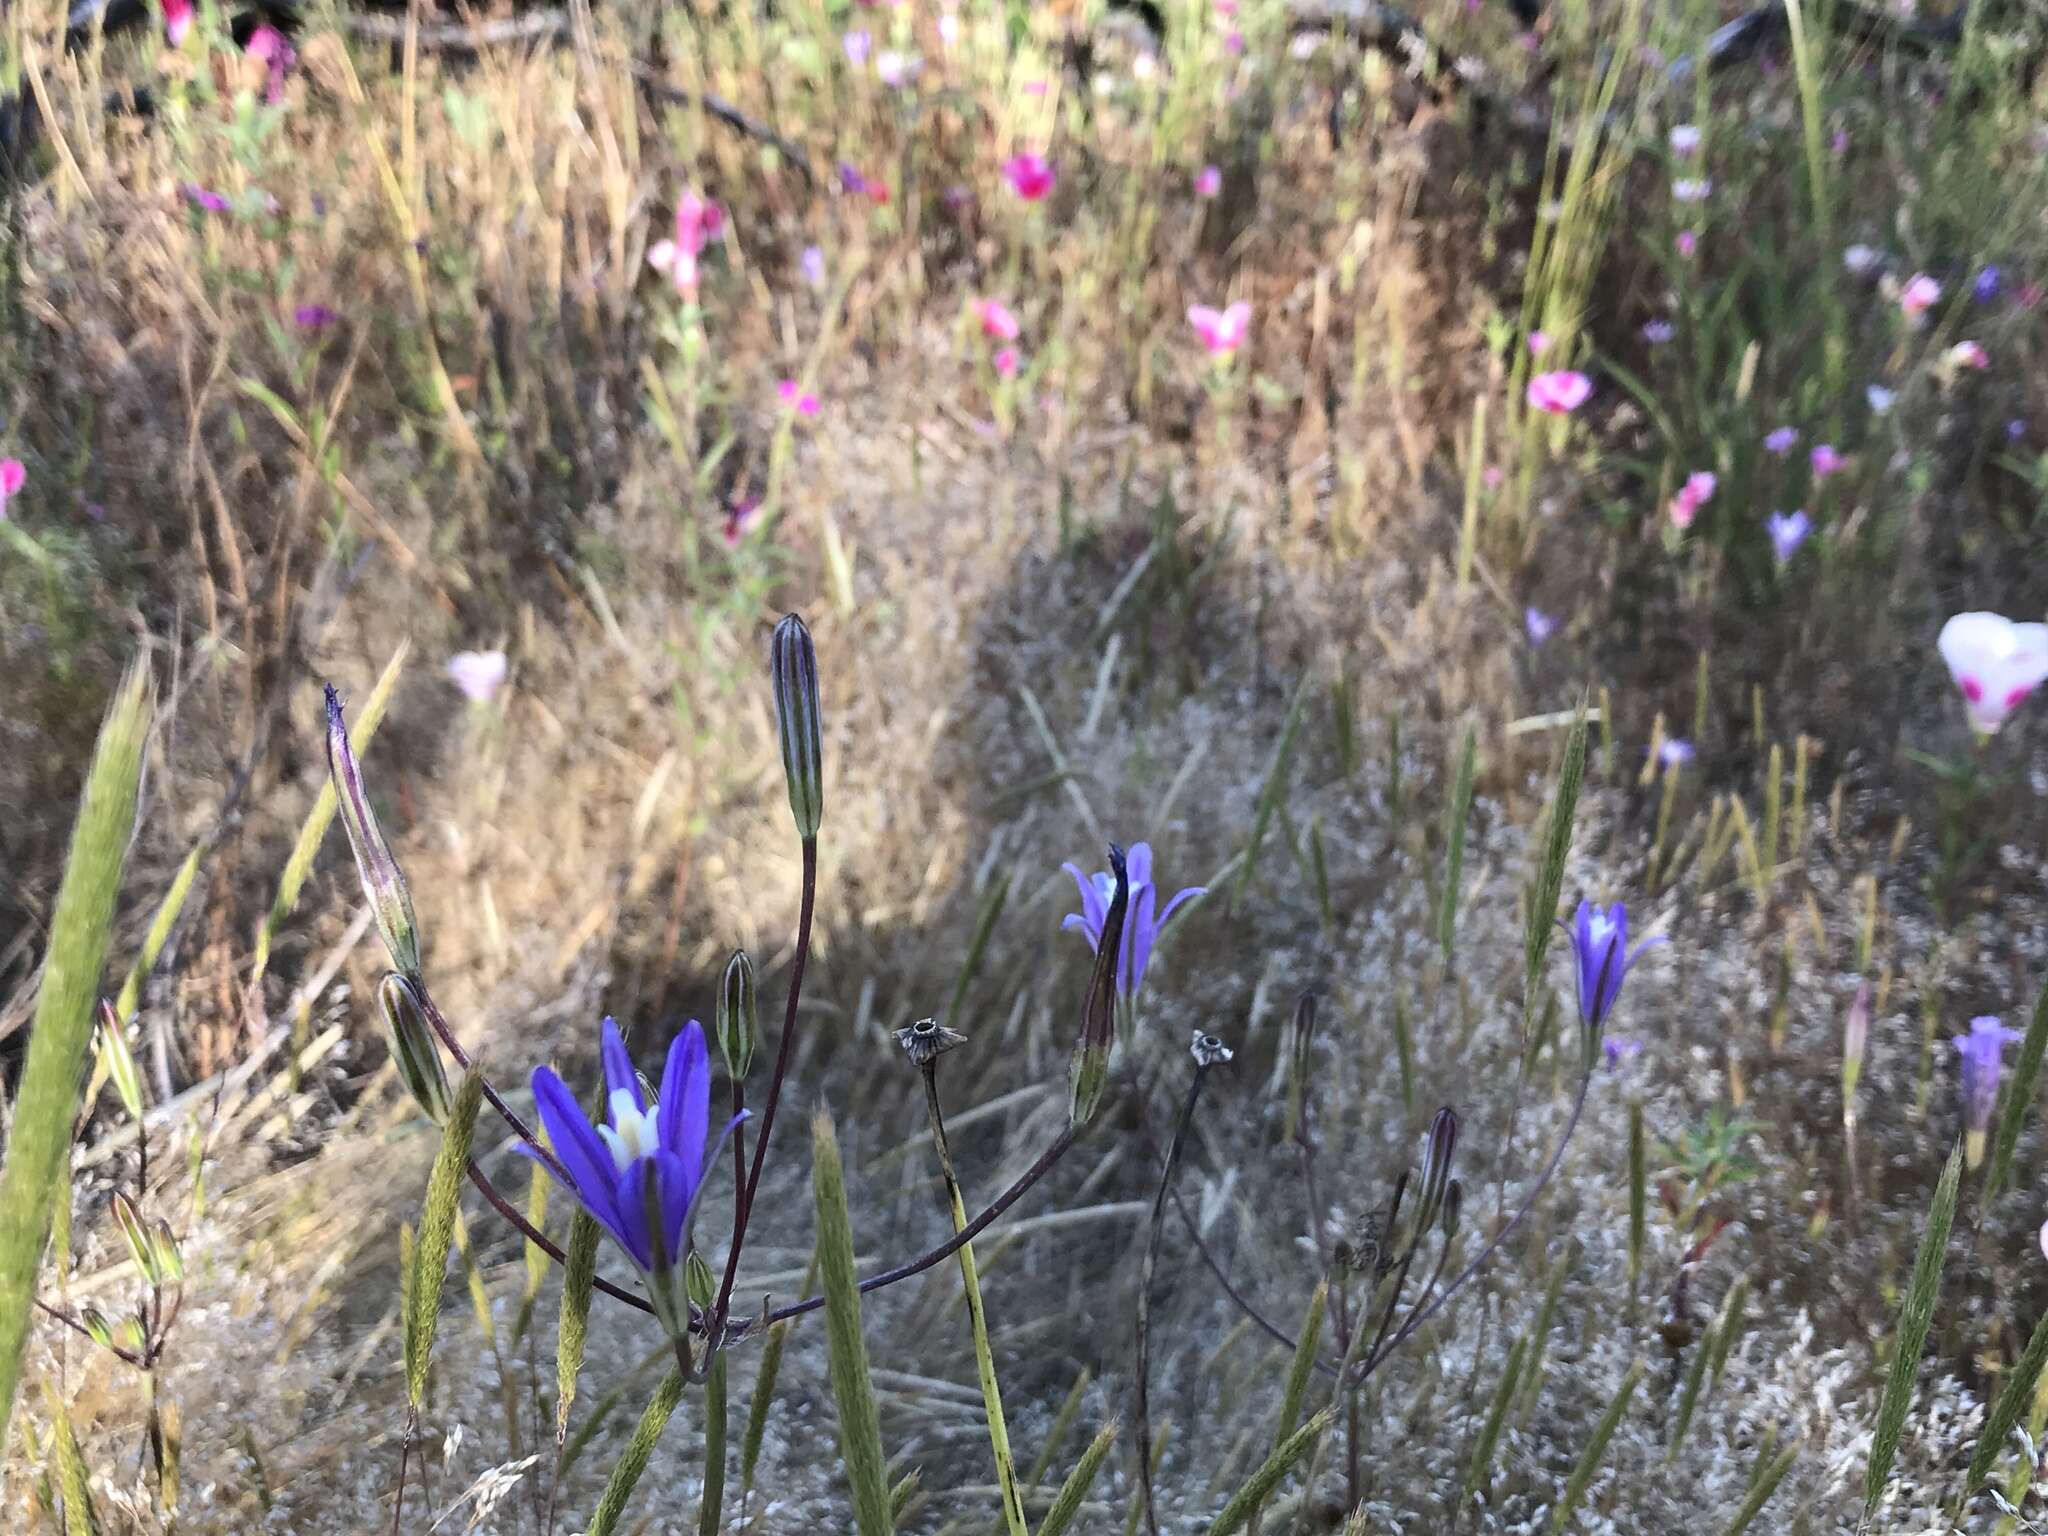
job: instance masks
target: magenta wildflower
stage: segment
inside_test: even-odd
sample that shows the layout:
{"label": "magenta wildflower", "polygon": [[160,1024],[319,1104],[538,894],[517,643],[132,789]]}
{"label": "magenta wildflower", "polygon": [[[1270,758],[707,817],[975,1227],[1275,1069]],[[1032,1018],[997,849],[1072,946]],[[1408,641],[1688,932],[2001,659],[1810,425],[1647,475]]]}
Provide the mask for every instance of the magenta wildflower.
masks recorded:
{"label": "magenta wildflower", "polygon": [[1207,164],[1197,173],[1193,184],[1196,195],[1205,200],[1212,199],[1220,193],[1222,182],[1222,176],[1219,166],[1212,164]]}
{"label": "magenta wildflower", "polygon": [[976,302],[975,307],[984,335],[990,339],[1008,342],[1016,340],[1020,334],[1021,327],[1015,316],[1000,299],[986,298]]}
{"label": "magenta wildflower", "polygon": [[708,242],[720,238],[725,217],[718,205],[707,200],[694,191],[685,191],[678,201],[675,213],[673,238],[658,242],[648,252],[648,264],[670,276],[679,294],[688,299],[695,299],[699,280],[698,258]]}
{"label": "magenta wildflower", "polygon": [[289,72],[297,60],[296,52],[284,34],[267,22],[254,28],[244,49],[244,58],[264,67],[266,74],[266,101],[273,106],[281,101]]}
{"label": "magenta wildflower", "polygon": [[162,0],[165,36],[173,49],[181,46],[195,19],[195,8],[191,0]]}
{"label": "magenta wildflower", "polygon": [[1247,302],[1237,301],[1220,310],[1204,305],[1191,306],[1187,312],[1187,318],[1205,347],[1218,360],[1227,359],[1242,345],[1246,337],[1251,316],[1251,307]]}
{"label": "magenta wildflower", "polygon": [[1050,194],[1056,184],[1057,176],[1054,166],[1043,156],[1032,153],[1021,153],[1008,160],[1002,168],[1002,174],[1014,192],[1028,202],[1040,201]]}
{"label": "magenta wildflower", "polygon": [[761,505],[761,499],[757,496],[742,496],[731,502],[724,518],[721,532],[724,542],[731,548],[736,548],[743,540],[748,530],[755,520]]}
{"label": "magenta wildflower", "polygon": [[1689,528],[1694,520],[1700,507],[1713,498],[1717,485],[1717,478],[1712,471],[1698,471],[1691,473],[1669,506],[1669,515],[1674,525],[1681,530]]}
{"label": "magenta wildflower", "polygon": [[1020,370],[1021,362],[1020,352],[1013,346],[1004,346],[995,353],[992,360],[993,366],[999,377],[1005,380],[1013,379]]}
{"label": "magenta wildflower", "polygon": [[1540,357],[1551,347],[1552,339],[1545,331],[1538,329],[1530,333],[1527,339],[1528,349],[1532,357]]}
{"label": "magenta wildflower", "polygon": [[1526,398],[1529,406],[1543,413],[1560,416],[1571,414],[1586,402],[1592,392],[1592,381],[1582,372],[1567,370],[1538,374],[1531,378],[1527,387]]}
{"label": "magenta wildflower", "polygon": [[778,397],[783,406],[803,416],[810,417],[818,415],[821,409],[820,399],[813,393],[803,390],[796,379],[782,379],[777,386]]}
{"label": "magenta wildflower", "polygon": [[294,312],[294,323],[299,329],[316,332],[327,329],[338,323],[341,317],[337,311],[323,304],[314,303],[297,307]]}
{"label": "magenta wildflower", "polygon": [[1695,232],[1688,229],[1679,232],[1675,240],[1675,246],[1678,253],[1682,258],[1691,259],[1696,253],[1698,241]]}
{"label": "magenta wildflower", "polygon": [[0,459],[0,521],[6,521],[8,502],[23,489],[26,478],[25,464],[18,458]]}
{"label": "magenta wildflower", "polygon": [[188,183],[181,188],[182,194],[188,202],[205,211],[217,213],[227,212],[231,205],[226,197],[196,184]]}
{"label": "magenta wildflower", "polygon": [[1811,472],[1816,480],[1823,480],[1844,468],[1848,460],[1830,444],[1822,443],[1812,449],[1809,458]]}

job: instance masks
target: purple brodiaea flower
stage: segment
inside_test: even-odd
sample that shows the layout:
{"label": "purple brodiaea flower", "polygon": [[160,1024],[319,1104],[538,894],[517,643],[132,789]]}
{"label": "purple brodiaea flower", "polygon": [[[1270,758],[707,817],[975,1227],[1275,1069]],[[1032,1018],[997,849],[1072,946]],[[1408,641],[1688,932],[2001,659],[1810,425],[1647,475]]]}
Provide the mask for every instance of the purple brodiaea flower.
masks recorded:
{"label": "purple brodiaea flower", "polygon": [[1628,948],[1628,918],[1625,904],[1617,903],[1606,910],[1582,900],[1567,931],[1574,951],[1576,991],[1582,1026],[1584,1071],[1589,1072],[1601,1052],[1605,1025],[1618,999],[1627,972],[1646,948],[1665,942],[1662,936],[1647,937],[1632,950]]}
{"label": "purple brodiaea flower", "polygon": [[1697,753],[1691,742],[1678,738],[1667,738],[1657,748],[1657,760],[1665,768],[1678,768],[1692,761]]}
{"label": "purple brodiaea flower", "polygon": [[300,306],[294,311],[295,324],[301,329],[316,332],[324,330],[338,323],[341,317],[337,311],[323,304],[316,303]]}
{"label": "purple brodiaea flower", "polygon": [[1623,1064],[1637,1056],[1642,1051],[1642,1042],[1638,1039],[1615,1036],[1608,1038],[1602,1043],[1607,1067],[1610,1072],[1619,1071]]}
{"label": "purple brodiaea flower", "polygon": [[1525,608],[1525,630],[1532,647],[1539,647],[1547,641],[1558,627],[1558,621],[1554,616],[1546,614],[1533,606]]}
{"label": "purple brodiaea flower", "polygon": [[1811,520],[1803,510],[1796,510],[1790,513],[1774,512],[1766,517],[1766,527],[1777,563],[1782,566],[1788,563],[1811,532]]}
{"label": "purple brodiaea flower", "polygon": [[[703,1185],[709,1117],[710,1070],[704,1034],[696,1020],[689,1021],[670,1045],[658,1100],[650,1105],[612,1018],[603,1019],[601,1051],[608,1095],[605,1122],[593,1125],[559,1076],[550,1067],[536,1067],[531,1080],[538,1113],[559,1164],[549,1170],[567,1183],[568,1191],[613,1238],[647,1279],[657,1315],[674,1334],[688,1326],[688,1302],[682,1285],[683,1260],[690,1247],[690,1220]],[[521,1146],[520,1151],[539,1159],[538,1150]]]}
{"label": "purple brodiaea flower", "polygon": [[196,184],[187,184],[181,189],[183,195],[190,204],[205,211],[219,213],[227,212],[230,207],[229,200],[220,194]]}
{"label": "purple brodiaea flower", "polygon": [[1988,1130],[1996,1105],[2002,1068],[2002,1050],[2006,1043],[2022,1038],[2020,1032],[2005,1028],[1997,1016],[1980,1016],[1972,1019],[1970,1034],[1953,1037],[1961,1058],[1964,1108],[1966,1161],[1973,1170],[1983,1161]]}
{"label": "purple brodiaea flower", "polygon": [[[1127,867],[1129,886],[1128,907],[1119,948],[1117,972],[1117,1009],[1120,1035],[1127,1039],[1135,1017],[1135,1002],[1156,940],[1176,911],[1188,901],[1206,894],[1206,888],[1186,888],[1177,893],[1160,911],[1157,906],[1157,892],[1152,880],[1152,854],[1148,843],[1136,843],[1128,850]],[[1082,931],[1093,949],[1098,946],[1115,887],[1114,877],[1107,871],[1086,875],[1070,861],[1062,866],[1074,879],[1080,891],[1082,911],[1065,916],[1061,929]]]}

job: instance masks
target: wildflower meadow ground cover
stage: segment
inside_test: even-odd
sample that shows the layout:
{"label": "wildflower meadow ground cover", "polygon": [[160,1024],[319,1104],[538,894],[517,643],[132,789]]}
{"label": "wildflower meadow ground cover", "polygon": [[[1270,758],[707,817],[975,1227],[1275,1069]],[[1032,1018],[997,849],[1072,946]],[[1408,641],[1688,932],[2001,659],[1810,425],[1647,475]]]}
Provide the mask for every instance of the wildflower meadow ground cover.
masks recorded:
{"label": "wildflower meadow ground cover", "polygon": [[722,5],[16,0],[0,21],[0,1530],[55,1533],[894,1533],[2032,1532],[2048,1521],[2048,1128],[2048,563],[2048,24],[2027,5],[1659,0],[1163,0],[744,0]]}

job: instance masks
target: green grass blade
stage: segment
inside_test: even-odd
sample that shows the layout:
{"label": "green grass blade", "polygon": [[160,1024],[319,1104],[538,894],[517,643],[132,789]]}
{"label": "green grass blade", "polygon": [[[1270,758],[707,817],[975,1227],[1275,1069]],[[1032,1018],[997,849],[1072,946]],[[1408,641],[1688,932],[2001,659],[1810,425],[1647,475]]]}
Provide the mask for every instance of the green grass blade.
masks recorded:
{"label": "green grass blade", "polygon": [[771,1327],[766,1338],[753,1392],[742,1446],[740,1470],[743,1508],[750,1499],[774,1391],[787,1341],[790,1325],[784,1321]]}
{"label": "green grass blade", "polygon": [[685,1382],[681,1371],[671,1368],[638,1423],[627,1446],[611,1473],[584,1536],[611,1536],[681,1396]]}
{"label": "green grass blade", "polygon": [[565,1252],[564,1279],[558,1310],[556,1361],[557,1385],[556,1418],[556,1442],[561,1445],[565,1436],[583,1359],[601,1228],[594,1218],[579,1207],[573,1214]]}
{"label": "green grass blade", "polygon": [[1991,1163],[1986,1175],[1983,1197],[1987,1204],[2002,1188],[2010,1170],[2017,1142],[2033,1100],[2043,1061],[2044,1052],[2048,1052],[2048,985],[2044,985],[2008,1080]]}
{"label": "green grass blade", "polygon": [[[1327,1299],[1327,1281],[1318,1285],[1312,1296],[1303,1320],[1285,1388],[1274,1439],[1276,1450],[1293,1433],[1298,1422],[1316,1360]],[[1260,1525],[1261,1507],[1254,1506],[1249,1521],[1249,1529],[1256,1535]]]}
{"label": "green grass blade", "polygon": [[1568,736],[1557,786],[1550,810],[1543,857],[1535,887],[1531,894],[1525,938],[1525,999],[1534,996],[1552,937],[1572,839],[1577,801],[1583,779],[1588,743],[1588,724],[1584,708],[1580,708]]}
{"label": "green grass blade", "polygon": [[1524,1422],[1534,1406],[1542,1385],[1547,1348],[1555,1314],[1575,1256],[1574,1246],[1570,1242],[1553,1267],[1533,1326],[1530,1331],[1531,1352],[1523,1367],[1518,1410]]}
{"label": "green grass blade", "polygon": [[1447,818],[1445,868],[1437,937],[1447,961],[1454,950],[1455,924],[1459,900],[1466,829],[1473,794],[1477,747],[1476,728],[1468,725],[1464,738]]}
{"label": "green grass blade", "polygon": [[1965,1495],[1973,1494],[1988,1476],[1999,1454],[2005,1449],[2013,1431],[2032,1398],[2037,1380],[2048,1361],[2048,1313],[2044,1313],[2033,1331],[2019,1361],[2009,1373],[1982,1430],[1967,1473]]}
{"label": "green grass blade", "polygon": [[856,1528],[862,1536],[892,1536],[893,1524],[875,1395],[863,1337],[854,1250],[840,1158],[832,1120],[822,1109],[813,1121],[813,1187],[817,1227],[818,1259],[824,1294],[829,1368],[837,1409],[840,1445],[852,1494]]}
{"label": "green grass blade", "polygon": [[1324,1408],[1276,1448],[1230,1500],[1209,1527],[1209,1536],[1228,1536],[1245,1525],[1255,1509],[1260,1507],[1290,1470],[1309,1453],[1330,1426],[1335,1408]]}
{"label": "green grass blade", "polygon": [[62,1500],[63,1536],[98,1536],[98,1527],[90,1497],[88,1470],[66,1406],[52,1386],[46,1392],[51,1419],[50,1459],[54,1466],[56,1490]]}
{"label": "green grass blade", "polygon": [[1076,1517],[1103,1463],[1119,1436],[1121,1424],[1113,1420],[1106,1424],[1086,1449],[1077,1465],[1061,1487],[1036,1536],[1064,1536]]}
{"label": "green grass blade", "polygon": [[1461,1509],[1490,1476],[1498,1445],[1509,1407],[1517,1389],[1522,1369],[1529,1355],[1531,1335],[1523,1335],[1511,1346],[1502,1375],[1473,1451],[1459,1503]]}
{"label": "green grass blade", "polygon": [[1946,1246],[1957,1202],[1964,1153],[1960,1144],[1951,1153],[1934,1196],[1928,1223],[1915,1263],[1910,1289],[1901,1308],[1890,1369],[1883,1392],[1865,1480],[1865,1515],[1874,1510],[1886,1484],[1910,1405],[1915,1378],[1939,1287]]}
{"label": "green grass blade", "polygon": [[1643,1108],[1640,1099],[1631,1099],[1628,1113],[1629,1218],[1628,1241],[1628,1272],[1631,1306],[1635,1299],[1643,1267],[1646,1241],[1647,1189],[1647,1155]]}
{"label": "green grass blade", "polygon": [[1057,1412],[1025,1480],[1026,1486],[1035,1487],[1040,1484],[1064,1440],[1080,1407],[1087,1388],[1093,1378],[1085,1368],[1076,1379]]}
{"label": "green grass blade", "polygon": [[[295,907],[321,843],[338,810],[338,798],[330,776],[323,776],[322,786],[287,861],[272,907],[257,935],[250,984],[254,988],[266,974],[271,947],[278,931]],[[350,721],[350,741],[358,755],[367,754],[405,661],[410,643],[402,642],[392,655],[360,712]]]}
{"label": "green grass blade", "polygon": [[1724,1530],[1723,1536],[1741,1536],[1768,1502],[1796,1460],[1804,1444],[1796,1439],[1759,1471],[1748,1494]]}
{"label": "green grass blade", "polygon": [[1738,1276],[1725,1299],[1721,1324],[1714,1337],[1710,1373],[1714,1381],[1718,1383],[1733,1345],[1739,1338],[1745,1323],[1745,1313],[1748,1284],[1747,1276]]}
{"label": "green grass blade", "polygon": [[1568,1529],[1572,1516],[1602,1464],[1608,1447],[1645,1373],[1642,1361],[1632,1364],[1574,1467],[1564,1492],[1554,1510],[1549,1529],[1556,1536]]}
{"label": "green grass blade", "polygon": [[69,1209],[66,1161],[118,889],[134,824],[141,760],[155,710],[148,672],[139,665],[132,667],[118,690],[99,734],[51,923],[46,965],[19,1082],[0,1181],[0,1445],[4,1445],[19,1378],[42,1255],[60,1199]]}
{"label": "green grass blade", "polygon": [[115,1004],[116,1017],[125,1024],[139,1004],[141,987],[153,969],[188,896],[203,857],[212,844],[210,833],[190,850],[159,905],[143,944],[124,980]]}
{"label": "green grass blade", "polygon": [[988,944],[1006,903],[1011,881],[1010,871],[1005,870],[993,882],[981,908],[973,936],[941,1022],[955,1025],[968,990],[979,970]]}
{"label": "green grass blade", "polygon": [[1667,1465],[1674,1461],[1687,1434],[1710,1362],[1718,1353],[1719,1341],[1726,1326],[1724,1321],[1723,1329],[1712,1332],[1696,1346],[1675,1413],[1666,1458]]}
{"label": "green grass blade", "polygon": [[1252,826],[1226,911],[1233,911],[1238,898],[1249,888],[1255,872],[1260,850],[1270,823],[1285,798],[1287,775],[1307,700],[1307,681],[1305,677],[1294,695],[1257,801]]}
{"label": "green grass blade", "polygon": [[458,1090],[428,1181],[419,1232],[415,1242],[405,1319],[404,1351],[408,1401],[416,1411],[423,1402],[449,1251],[476,1119],[482,1099],[483,1076],[474,1062]]}

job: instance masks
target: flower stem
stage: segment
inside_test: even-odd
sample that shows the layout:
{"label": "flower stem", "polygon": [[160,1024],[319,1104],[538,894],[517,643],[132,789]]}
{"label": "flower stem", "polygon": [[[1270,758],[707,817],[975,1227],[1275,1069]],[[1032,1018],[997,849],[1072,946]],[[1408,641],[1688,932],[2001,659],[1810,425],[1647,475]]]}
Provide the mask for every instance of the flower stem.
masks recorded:
{"label": "flower stem", "polygon": [[1572,1139],[1583,1112],[1592,1079],[1589,1070],[1581,1079],[1567,1123],[1548,1163],[1508,1222],[1482,1247],[1480,1251],[1433,1299],[1417,1308],[1384,1347],[1376,1349],[1363,1363],[1362,1374],[1367,1375],[1462,1289],[1521,1222],[1554,1176]]}
{"label": "flower stem", "polygon": [[[978,1375],[1008,1536],[1028,1536],[1028,1527],[1019,1489],[987,1327],[977,1268],[971,1242],[963,1242],[957,1251],[965,1299],[974,1343]],[[949,1201],[955,1235],[965,1230],[967,1219],[961,1188],[949,1149],[936,1082],[938,1058],[934,1055],[920,1064],[933,1139]]]}
{"label": "flower stem", "polygon": [[800,995],[810,947],[817,881],[817,849],[815,836],[802,842],[802,882],[798,930],[786,1003],[784,1024],[773,1072],[762,1108],[761,1126],[745,1188],[735,1193],[739,1202],[734,1235],[711,1316],[721,1321],[726,1315],[751,1214],[775,1120],[779,1099],[791,1059]]}
{"label": "flower stem", "polygon": [[1161,1242],[1166,1205],[1181,1159],[1187,1134],[1209,1067],[1207,1062],[1198,1059],[1189,1090],[1168,1147],[1151,1214],[1146,1249],[1142,1260],[1136,1304],[1135,1331],[1135,1437],[1147,1529],[1154,1536],[1159,1532],[1149,1449],[1152,1443],[1149,1415],[1149,1335],[1151,1290]]}

